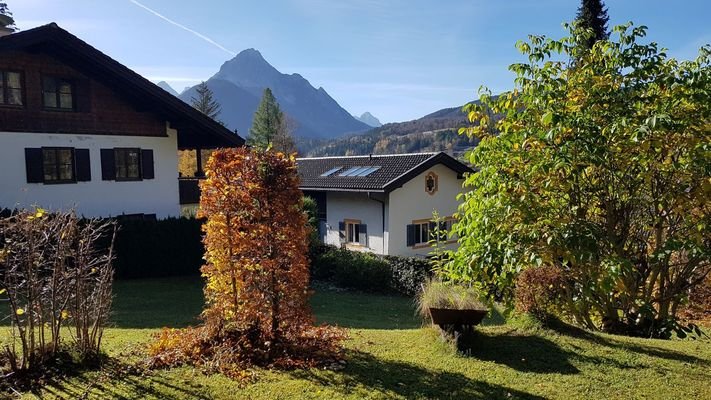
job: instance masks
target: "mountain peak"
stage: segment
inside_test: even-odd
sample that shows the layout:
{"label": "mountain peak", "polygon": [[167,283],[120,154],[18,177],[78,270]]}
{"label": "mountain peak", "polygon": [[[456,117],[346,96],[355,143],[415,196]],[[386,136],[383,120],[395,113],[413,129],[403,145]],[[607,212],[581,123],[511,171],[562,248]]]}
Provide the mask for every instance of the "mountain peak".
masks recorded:
{"label": "mountain peak", "polygon": [[178,92],[174,89],[166,82],[165,81],[161,81],[156,84],[156,85],[169,93],[175,96],[178,96]]}
{"label": "mountain peak", "polygon": [[382,124],[379,120],[379,119],[374,116],[369,112],[365,111],[367,112],[363,113],[360,117],[354,117],[358,120],[372,127],[378,127],[382,126]]}

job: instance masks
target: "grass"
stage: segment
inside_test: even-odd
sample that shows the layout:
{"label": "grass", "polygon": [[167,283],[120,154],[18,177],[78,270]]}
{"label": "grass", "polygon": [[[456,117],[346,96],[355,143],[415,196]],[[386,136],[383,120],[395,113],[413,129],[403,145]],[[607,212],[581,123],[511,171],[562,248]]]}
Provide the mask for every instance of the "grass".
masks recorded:
{"label": "grass", "polygon": [[[348,363],[343,371],[305,370],[275,372],[257,371],[258,381],[242,386],[220,375],[207,376],[188,367],[149,372],[143,375],[119,374],[110,365],[103,372],[87,372],[48,383],[39,393],[26,393],[25,398],[102,398],[309,399],[411,399],[572,398],[711,399],[711,340],[649,340],[590,333],[572,329],[553,331],[505,324],[500,315],[487,320],[461,354],[442,342],[435,329],[423,327],[415,315],[412,301],[406,298],[320,290],[313,297],[312,306],[319,321],[333,323],[349,328],[351,338],[347,341]],[[117,282],[114,321],[105,338],[106,351],[117,360],[130,360],[161,326],[184,326],[195,322],[202,304],[201,285],[197,279],[161,279],[155,280]]]}

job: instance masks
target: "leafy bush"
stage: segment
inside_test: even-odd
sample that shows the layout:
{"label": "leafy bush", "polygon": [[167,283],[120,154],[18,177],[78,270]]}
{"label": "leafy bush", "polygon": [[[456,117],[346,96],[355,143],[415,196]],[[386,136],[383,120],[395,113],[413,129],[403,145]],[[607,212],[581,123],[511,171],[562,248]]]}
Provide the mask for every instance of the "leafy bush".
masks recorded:
{"label": "leafy bush", "polygon": [[518,277],[516,281],[515,296],[515,304],[516,310],[525,313],[529,313],[543,322],[546,322],[549,318],[557,313],[558,306],[562,293],[565,282],[561,270],[554,266],[542,266],[531,268],[523,271]]}
{"label": "leafy bush", "polygon": [[309,227],[303,207],[294,158],[273,151],[251,150],[246,147],[216,150],[206,165],[207,179],[201,183],[201,197],[198,215],[207,218],[204,228],[205,264],[201,270],[206,280],[204,291],[206,302],[202,317],[205,323],[197,327],[180,330],[164,330],[150,348],[152,365],[156,367],[190,364],[239,378],[252,366],[295,368],[319,366],[340,357],[341,340],[346,336],[340,329],[326,326],[313,327],[313,315],[309,307],[309,272],[307,256]]}
{"label": "leafy bush", "polygon": [[[99,355],[103,332],[111,308],[113,272],[113,240],[115,225],[112,221],[81,220],[72,212],[49,213],[41,209],[20,210],[0,219],[0,301],[3,305],[0,320],[10,322],[10,333],[0,359],[0,374],[20,382],[32,372],[38,372],[52,363],[56,363],[71,351],[82,362],[93,360]],[[95,244],[103,237],[110,243],[103,252]],[[71,340],[64,339],[66,333],[71,332]]]}
{"label": "leafy bush", "polygon": [[192,275],[199,275],[204,251],[201,236],[201,229],[202,221],[194,218],[169,218],[162,220],[139,220],[127,219],[119,221],[119,229],[115,242],[116,259],[114,264],[117,278],[147,278]]}
{"label": "leafy bush", "polygon": [[391,293],[398,293],[406,295],[414,295],[420,291],[422,285],[430,275],[430,265],[428,260],[420,258],[411,258],[392,256],[380,256],[369,253],[352,251],[332,246],[324,246],[314,253],[312,261],[312,278],[331,282],[340,287],[372,292]]}

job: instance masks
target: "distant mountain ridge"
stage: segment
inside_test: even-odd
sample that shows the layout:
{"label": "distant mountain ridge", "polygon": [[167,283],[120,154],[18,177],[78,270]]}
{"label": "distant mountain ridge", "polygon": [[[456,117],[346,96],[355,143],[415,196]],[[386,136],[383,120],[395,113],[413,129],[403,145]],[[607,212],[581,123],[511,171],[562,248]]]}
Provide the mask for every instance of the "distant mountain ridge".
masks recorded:
{"label": "distant mountain ridge", "polygon": [[[220,103],[223,112],[217,117],[231,129],[236,129],[240,135],[246,136],[252,123],[252,118],[265,88],[271,89],[281,108],[295,124],[295,136],[305,138],[333,138],[349,133],[364,132],[372,127],[355,118],[338,104],[323,88],[315,88],[299,74],[283,74],[267,62],[256,49],[247,49],[223,64],[218,72],[206,82],[214,94],[214,99]],[[189,102],[195,95],[195,86],[178,95],[182,100]]]}
{"label": "distant mountain ridge", "polygon": [[374,116],[369,112],[365,112],[359,117],[354,117],[358,120],[372,127],[376,128],[382,126],[382,124],[379,119]]}
{"label": "distant mountain ridge", "polygon": [[166,82],[165,81],[161,81],[156,84],[158,86],[169,93],[177,97],[178,96],[178,92],[174,89]]}
{"label": "distant mountain ridge", "polygon": [[454,155],[458,155],[475,146],[479,141],[457,134],[460,128],[468,125],[467,117],[460,107],[452,107],[437,111],[415,120],[397,123],[389,123],[360,134],[349,135],[344,137],[331,140],[311,141],[302,141],[297,143],[301,153],[307,156],[329,156],[408,153],[431,151],[444,151]]}

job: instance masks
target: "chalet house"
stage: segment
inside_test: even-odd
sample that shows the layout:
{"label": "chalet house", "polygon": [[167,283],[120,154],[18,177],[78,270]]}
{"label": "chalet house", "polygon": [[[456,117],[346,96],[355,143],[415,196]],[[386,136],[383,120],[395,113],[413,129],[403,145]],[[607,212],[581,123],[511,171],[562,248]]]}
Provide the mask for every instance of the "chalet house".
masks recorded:
{"label": "chalet house", "polygon": [[[431,251],[430,239],[435,227],[432,218],[435,210],[441,218],[441,229],[450,230],[458,206],[457,195],[462,192],[463,175],[472,171],[469,167],[444,153],[420,153],[416,154],[305,158],[296,159],[301,182],[301,189],[316,200],[319,209],[320,235],[324,243],[361,251],[367,251],[383,255],[424,256]],[[448,240],[448,246],[454,246],[455,240]]]}
{"label": "chalet house", "polygon": [[180,215],[181,203],[196,202],[197,181],[178,179],[178,150],[240,146],[245,142],[242,138],[83,41],[53,23],[48,25],[0,37],[0,208],[28,207],[34,205],[50,209],[75,207],[84,216],[150,215],[160,218]]}

